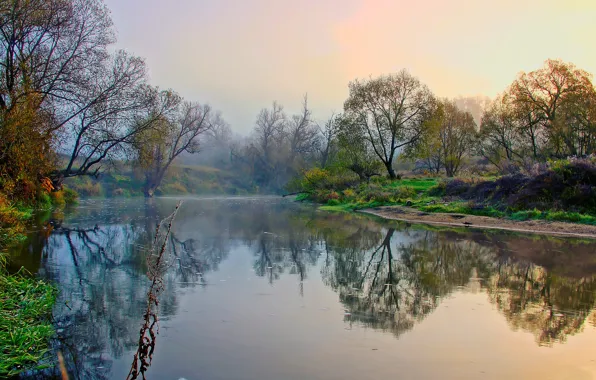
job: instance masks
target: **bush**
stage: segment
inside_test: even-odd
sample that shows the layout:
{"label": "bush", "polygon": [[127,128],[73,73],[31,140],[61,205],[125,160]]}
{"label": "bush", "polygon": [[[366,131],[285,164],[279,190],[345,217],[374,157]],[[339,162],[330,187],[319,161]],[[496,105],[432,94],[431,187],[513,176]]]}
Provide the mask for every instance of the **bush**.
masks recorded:
{"label": "bush", "polygon": [[307,171],[303,172],[302,176],[293,180],[286,188],[290,191],[302,191],[311,193],[320,190],[330,190],[341,191],[357,185],[358,181],[355,175],[345,171],[333,172],[324,169],[314,168]]}
{"label": "bush", "polygon": [[76,191],[80,196],[85,197],[96,197],[102,195],[102,189],[100,183],[92,180],[88,178],[77,178],[70,182],[69,183],[69,187]]}
{"label": "bush", "polygon": [[335,206],[340,204],[340,201],[337,199],[330,199],[327,201],[327,205],[330,206]]}
{"label": "bush", "polygon": [[343,193],[343,197],[346,199],[352,199],[356,196],[356,192],[352,189],[346,189],[341,193]]}
{"label": "bush", "polygon": [[50,199],[51,197],[51,202],[53,206],[63,207],[66,203],[63,190],[59,190],[61,191],[54,191],[50,193],[49,192]]}
{"label": "bush", "polygon": [[446,194],[446,190],[447,182],[445,181],[440,181],[440,182],[430,188],[426,193],[430,196],[436,197],[443,196]]}
{"label": "bush", "polygon": [[[473,186],[466,192],[460,193],[462,197],[500,205],[514,211],[525,210],[563,210],[584,213],[596,213],[596,162],[591,159],[570,159],[550,162],[546,165],[535,164],[531,171],[536,175],[515,174],[501,177],[494,181],[486,181]],[[452,183],[446,185],[446,192],[449,196],[462,190],[453,191],[449,190],[450,185],[459,188]],[[516,217],[523,218],[523,214],[515,213]]]}
{"label": "bush", "polygon": [[37,204],[38,208],[45,209],[51,208],[52,206],[52,199],[48,193],[44,192],[40,192],[37,197]]}
{"label": "bush", "polygon": [[72,205],[78,203],[78,199],[79,197],[78,193],[74,190],[64,186],[63,190],[64,198],[65,201],[67,205]]}
{"label": "bush", "polygon": [[460,179],[454,179],[450,181],[445,185],[445,195],[454,196],[461,195],[469,191],[471,186],[470,184]]}
{"label": "bush", "polygon": [[399,187],[394,190],[393,197],[397,199],[404,199],[411,198],[416,196],[416,192],[412,187],[408,186],[401,186],[403,187]]}

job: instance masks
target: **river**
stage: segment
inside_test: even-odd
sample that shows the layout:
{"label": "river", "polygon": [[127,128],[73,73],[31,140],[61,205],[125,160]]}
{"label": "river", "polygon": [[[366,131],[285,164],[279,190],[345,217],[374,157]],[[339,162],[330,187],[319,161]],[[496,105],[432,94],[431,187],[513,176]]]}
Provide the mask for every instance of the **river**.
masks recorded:
{"label": "river", "polygon": [[[148,379],[243,379],[266,380],[291,379],[591,379],[596,378],[596,241],[473,229],[439,228],[377,219],[366,215],[322,212],[314,207],[267,196],[263,198],[186,198],[175,220],[168,246],[168,269],[164,277],[164,290],[159,296],[159,331]],[[30,231],[27,241],[13,250],[12,269],[25,265],[29,271],[56,284],[60,291],[53,315],[58,337],[52,344],[54,352],[62,352],[72,379],[125,379],[139,338],[148,285],[146,255],[157,223],[174,209],[177,198],[84,200],[75,208],[46,218]],[[50,370],[36,375],[50,378],[58,372]]]}

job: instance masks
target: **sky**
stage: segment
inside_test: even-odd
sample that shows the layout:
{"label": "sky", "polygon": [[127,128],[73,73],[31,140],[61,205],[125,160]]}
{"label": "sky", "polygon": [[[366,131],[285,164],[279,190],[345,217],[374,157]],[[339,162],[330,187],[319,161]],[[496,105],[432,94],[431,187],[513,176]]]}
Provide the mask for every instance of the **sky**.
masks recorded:
{"label": "sky", "polygon": [[210,104],[220,111],[235,131],[245,134],[253,128],[257,113],[275,100],[283,105],[288,113],[298,112],[303,95],[307,94],[314,118],[323,121],[333,112],[341,112],[350,81],[396,72],[405,68],[442,97],[485,95],[493,97],[506,88],[519,72],[539,69],[548,58],[565,60],[591,73],[596,73],[596,0],[415,0],[403,1],[371,0],[104,0],[111,11],[118,37],[116,48],[123,48],[146,59],[152,84],[175,90],[187,99]]}

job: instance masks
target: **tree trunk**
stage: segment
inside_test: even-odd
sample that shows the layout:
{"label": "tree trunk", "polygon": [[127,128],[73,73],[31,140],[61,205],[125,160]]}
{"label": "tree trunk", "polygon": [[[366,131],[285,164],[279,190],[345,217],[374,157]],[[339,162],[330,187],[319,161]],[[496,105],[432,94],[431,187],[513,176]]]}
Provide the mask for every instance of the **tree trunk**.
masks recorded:
{"label": "tree trunk", "polygon": [[384,162],[385,165],[390,179],[396,179],[397,177],[397,176],[392,166],[392,163],[390,162]]}
{"label": "tree trunk", "polygon": [[446,172],[446,176],[450,178],[454,176],[455,173],[454,172],[453,168],[452,168],[448,166],[445,167]]}
{"label": "tree trunk", "polygon": [[55,191],[57,191],[62,190],[65,177],[61,174],[59,174],[54,176],[51,175],[50,178]]}
{"label": "tree trunk", "polygon": [[154,195],[155,191],[157,187],[156,185],[151,183],[152,184],[146,184],[143,189],[143,193],[146,199],[147,198],[152,198]]}

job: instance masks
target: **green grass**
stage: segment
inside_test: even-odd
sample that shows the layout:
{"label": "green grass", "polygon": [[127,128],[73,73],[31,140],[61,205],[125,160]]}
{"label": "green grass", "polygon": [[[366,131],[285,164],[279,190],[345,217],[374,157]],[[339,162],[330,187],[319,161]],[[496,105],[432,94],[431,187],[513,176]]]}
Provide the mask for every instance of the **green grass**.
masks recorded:
{"label": "green grass", "polygon": [[5,206],[0,206],[0,251],[7,246],[23,240],[27,237],[24,234],[24,222],[32,217],[33,213],[33,208],[21,205],[14,206],[9,205]]}
{"label": "green grass", "polygon": [[50,320],[52,308],[56,297],[56,288],[41,281],[29,277],[21,273],[11,275],[1,272],[0,277],[0,376],[13,376],[28,370],[44,367],[38,364],[47,352],[49,339],[54,335],[54,330]]}
{"label": "green grass", "polygon": [[394,181],[390,181],[383,185],[383,188],[391,189],[401,187],[409,187],[413,189],[417,192],[426,192],[432,187],[438,184],[439,180],[438,178],[407,178],[402,180]]}
{"label": "green grass", "polygon": [[[541,220],[567,222],[583,224],[596,225],[596,216],[565,211],[555,211],[525,210],[513,212],[487,204],[476,204],[463,200],[450,201],[446,203],[442,198],[442,194],[440,190],[441,184],[437,178],[411,178],[392,181],[385,178],[378,178],[368,184],[362,184],[357,188],[341,192],[323,192],[307,195],[302,194],[299,200],[309,199],[319,203],[323,203],[322,210],[347,212],[362,209],[393,205],[410,207],[424,212],[435,213],[445,213],[484,216],[522,221],[527,220]],[[336,198],[339,193],[339,199],[333,198],[325,198],[332,193]]]}
{"label": "green grass", "polygon": [[576,212],[554,211],[526,210],[513,213],[509,215],[509,219],[522,221],[527,220],[542,220],[567,222],[583,224],[596,225],[596,216],[581,214]]}
{"label": "green grass", "polygon": [[26,238],[24,234],[26,221],[33,216],[33,208],[24,204],[10,205],[4,204],[0,209],[0,378],[16,375],[21,372],[42,367],[39,363],[48,350],[49,338],[55,333],[50,321],[52,308],[56,298],[56,290],[53,286],[32,278],[26,274],[20,273],[9,275],[5,269],[7,254],[3,252],[6,247]]}

